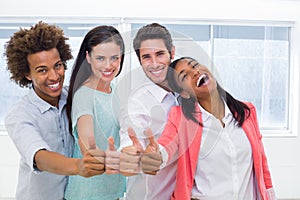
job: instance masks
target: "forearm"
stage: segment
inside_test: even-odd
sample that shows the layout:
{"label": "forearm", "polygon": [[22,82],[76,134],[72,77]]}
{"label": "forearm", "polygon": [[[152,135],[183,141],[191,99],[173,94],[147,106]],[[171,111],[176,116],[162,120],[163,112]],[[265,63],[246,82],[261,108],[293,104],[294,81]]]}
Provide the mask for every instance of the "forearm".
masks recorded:
{"label": "forearm", "polygon": [[80,160],[76,158],[69,158],[55,152],[53,152],[46,150],[39,150],[35,155],[34,159],[37,167],[40,171],[45,171],[61,175],[76,175],[80,172],[78,172],[78,167]]}

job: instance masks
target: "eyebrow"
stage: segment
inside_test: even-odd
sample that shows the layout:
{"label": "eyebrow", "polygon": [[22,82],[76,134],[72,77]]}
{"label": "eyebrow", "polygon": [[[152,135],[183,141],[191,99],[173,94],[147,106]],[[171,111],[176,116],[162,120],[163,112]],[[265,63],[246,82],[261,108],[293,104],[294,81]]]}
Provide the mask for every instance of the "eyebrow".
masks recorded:
{"label": "eyebrow", "polygon": [[37,70],[41,68],[48,68],[46,66],[42,65],[40,66],[35,67],[35,70]]}
{"label": "eyebrow", "polygon": [[190,60],[188,63],[188,65],[192,65],[190,64],[195,60]]}
{"label": "eyebrow", "polygon": [[[45,65],[40,65],[42,66],[38,66],[34,68],[34,70],[38,70],[40,68],[47,68],[47,66]],[[62,63],[63,65],[63,61],[61,59],[57,61],[54,65],[54,66],[58,64],[58,63]]]}
{"label": "eyebrow", "polygon": [[150,54],[143,54],[142,56],[141,54],[141,58],[149,57]]}
{"label": "eyebrow", "polygon": [[180,77],[184,72],[185,70],[184,69],[180,71],[177,77],[179,80],[180,78]]}
{"label": "eyebrow", "polygon": [[154,53],[156,54],[165,53],[167,51],[165,50],[160,50],[156,52]]}
{"label": "eyebrow", "polygon": [[[186,71],[184,69],[180,71],[177,77],[179,80],[180,78],[180,77],[182,74],[183,73]],[[195,61],[195,60],[192,59],[186,64],[191,65],[191,63]]]}

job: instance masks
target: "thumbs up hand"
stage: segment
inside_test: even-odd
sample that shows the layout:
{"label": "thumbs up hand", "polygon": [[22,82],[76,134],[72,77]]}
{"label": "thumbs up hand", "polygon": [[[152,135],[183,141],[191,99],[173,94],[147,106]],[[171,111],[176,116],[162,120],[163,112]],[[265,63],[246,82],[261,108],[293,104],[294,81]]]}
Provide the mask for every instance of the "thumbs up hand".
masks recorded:
{"label": "thumbs up hand", "polygon": [[157,143],[155,140],[152,132],[151,129],[147,129],[145,132],[145,133],[149,140],[149,143],[141,157],[141,167],[143,172],[147,174],[154,175],[156,175],[157,171],[159,171],[162,163],[162,156],[160,152],[159,153],[159,148]]}
{"label": "thumbs up hand", "polygon": [[109,137],[108,140],[108,148],[105,153],[106,153],[105,162],[105,173],[108,174],[117,174],[119,173],[120,165],[120,152],[117,151],[114,145],[114,141],[113,137]]}
{"label": "thumbs up hand", "polygon": [[97,149],[94,137],[90,136],[89,138],[88,136],[88,144],[86,147],[83,143],[79,137],[78,143],[79,141],[79,145],[83,152],[83,156],[77,163],[77,173],[75,173],[84,177],[90,177],[95,175],[99,175],[104,173],[105,167],[104,161],[105,159],[105,152],[99,149]]}
{"label": "thumbs up hand", "polygon": [[132,141],[133,144],[130,146],[124,147],[122,150],[120,157],[120,173],[125,176],[129,176],[136,175],[140,170],[140,165],[139,165],[141,153],[143,152],[143,150],[142,146],[139,141],[133,129],[132,128],[128,128],[128,132],[129,136]]}

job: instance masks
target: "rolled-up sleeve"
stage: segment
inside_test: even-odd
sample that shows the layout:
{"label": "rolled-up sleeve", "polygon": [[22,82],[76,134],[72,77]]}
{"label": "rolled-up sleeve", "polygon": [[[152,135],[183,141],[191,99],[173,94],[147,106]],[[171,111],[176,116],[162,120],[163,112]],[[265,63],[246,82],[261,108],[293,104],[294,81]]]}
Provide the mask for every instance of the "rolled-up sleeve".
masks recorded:
{"label": "rolled-up sleeve", "polygon": [[31,170],[38,173],[39,172],[34,166],[34,157],[37,151],[44,149],[51,150],[47,143],[44,140],[39,133],[39,132],[33,123],[31,118],[25,114],[13,110],[5,117],[5,126],[9,136],[12,140],[21,156],[21,159],[25,161],[25,163],[29,166]]}

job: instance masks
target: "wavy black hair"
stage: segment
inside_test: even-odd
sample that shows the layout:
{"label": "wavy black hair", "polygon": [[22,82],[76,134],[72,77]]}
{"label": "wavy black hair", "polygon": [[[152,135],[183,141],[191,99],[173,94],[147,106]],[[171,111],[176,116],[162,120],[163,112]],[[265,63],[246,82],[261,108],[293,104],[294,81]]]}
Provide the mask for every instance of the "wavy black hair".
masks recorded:
{"label": "wavy black hair", "polygon": [[[238,126],[241,127],[246,119],[249,117],[250,113],[250,108],[244,103],[236,99],[219,85],[218,81],[217,84],[217,91],[218,91],[221,98],[224,99],[229,109],[238,123]],[[201,124],[199,125],[204,126],[195,118],[196,112],[196,105],[197,99],[193,96],[191,94],[190,98],[186,99],[187,98],[182,98],[181,104],[182,106],[182,110],[186,118],[190,119],[195,122]],[[175,69],[179,61],[185,59],[189,59],[195,61],[197,61],[193,58],[189,57],[182,57],[180,58],[175,60],[170,64],[168,69],[167,78],[169,86],[174,92],[180,93],[184,90],[179,86],[174,78]]]}

